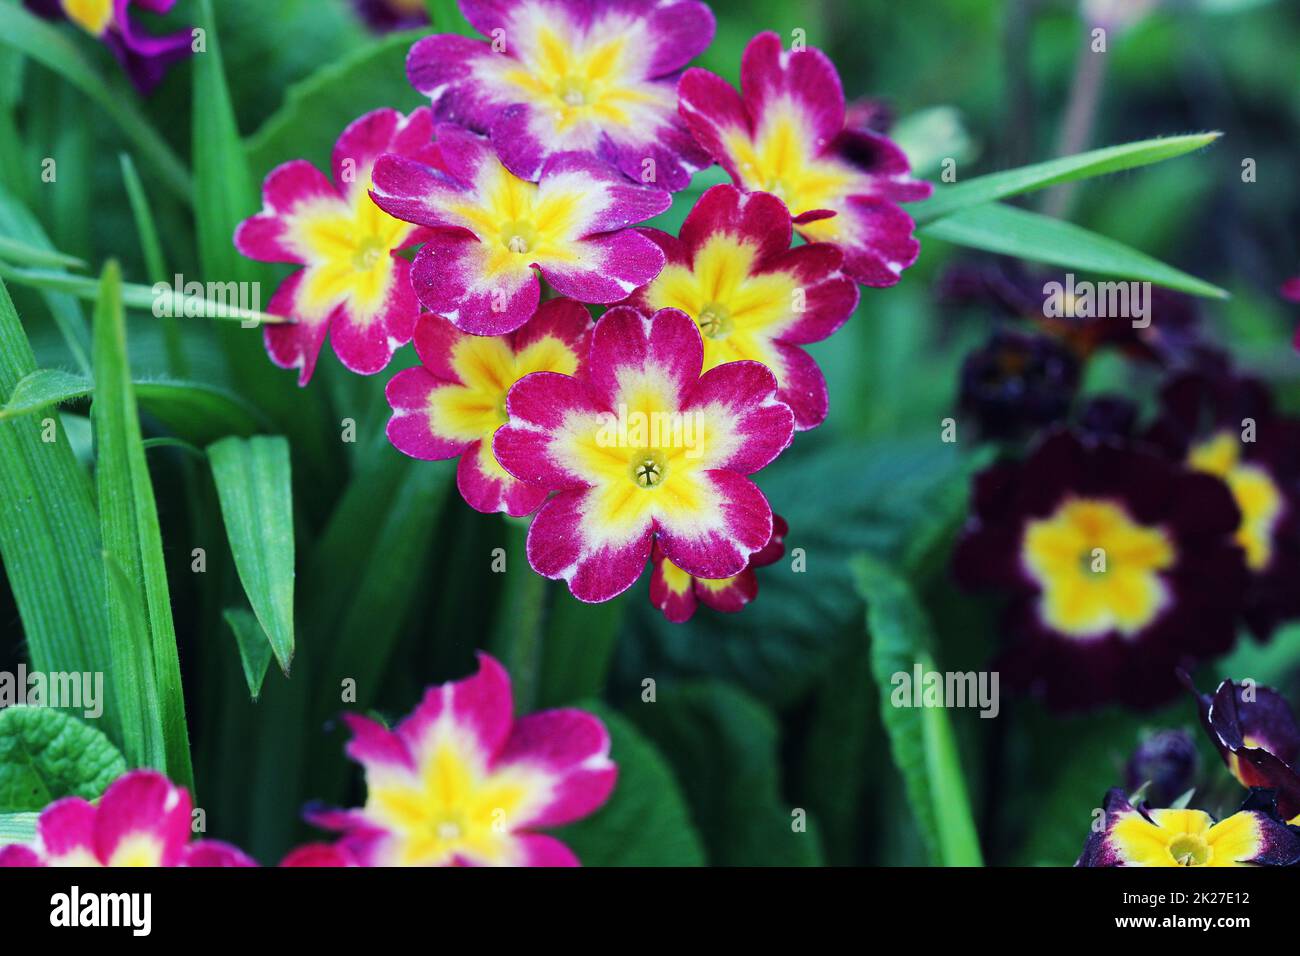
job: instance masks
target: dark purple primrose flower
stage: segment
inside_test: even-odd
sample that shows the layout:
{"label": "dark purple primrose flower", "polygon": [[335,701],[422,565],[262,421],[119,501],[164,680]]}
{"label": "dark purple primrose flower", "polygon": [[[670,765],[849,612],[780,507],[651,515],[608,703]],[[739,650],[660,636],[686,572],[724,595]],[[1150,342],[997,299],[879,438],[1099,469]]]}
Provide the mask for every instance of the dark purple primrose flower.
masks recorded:
{"label": "dark purple primrose flower", "polygon": [[1146,801],[1154,806],[1167,807],[1194,786],[1199,767],[1199,759],[1194,740],[1186,730],[1165,729],[1148,735],[1133,753],[1126,766],[1125,779],[1126,789],[1133,793],[1146,785]]}
{"label": "dark purple primrose flower", "polygon": [[1289,866],[1300,860],[1300,832],[1279,820],[1266,795],[1252,795],[1239,811],[1217,822],[1205,811],[1194,809],[1153,809],[1144,804],[1134,808],[1119,788],[1110,790],[1104,802],[1103,829],[1090,833],[1076,867],[1142,866],[1147,867],[1192,867]]}
{"label": "dark purple primrose flower", "polygon": [[1300,480],[1300,420],[1283,417],[1276,412],[1267,386],[1261,381],[1234,373],[1224,357],[1213,363],[1207,358],[1198,370],[1175,375],[1162,389],[1160,414],[1146,438],[1194,470],[1213,475],[1227,484],[1242,515],[1235,539],[1244,551],[1250,578],[1243,614],[1245,622],[1257,637],[1265,640],[1282,621],[1300,617]]}
{"label": "dark purple primrose flower", "polygon": [[[352,0],[353,5],[361,19],[375,32],[382,33],[419,27],[429,22],[428,9],[425,0]],[[445,0],[450,4],[452,0]]]}
{"label": "dark purple primrose flower", "polygon": [[983,437],[1009,439],[1060,421],[1066,414],[1079,386],[1080,370],[1078,360],[1054,338],[1005,329],[995,331],[985,345],[971,352],[963,362],[959,400],[962,410],[974,416]]}
{"label": "dark purple primrose flower", "polygon": [[1266,687],[1223,681],[1212,696],[1199,694],[1184,673],[1184,682],[1196,699],[1201,722],[1228,768],[1243,786],[1275,791],[1278,810],[1292,825],[1300,825],[1300,727],[1285,699],[1276,691]]}
{"label": "dark purple primrose flower", "polygon": [[1077,432],[1094,441],[1126,441],[1134,435],[1138,417],[1137,405],[1127,399],[1109,394],[1101,394],[1093,397],[1086,401],[1077,416]]}
{"label": "dark purple primrose flower", "polygon": [[[162,36],[155,36],[139,31],[130,15],[131,0],[24,0],[27,7],[35,13],[49,19],[66,19],[106,44],[121,63],[133,83],[142,94],[148,94],[157,86],[171,64],[190,55],[192,51],[192,37],[189,29]],[[175,0],[134,0],[135,7],[157,14],[165,14],[174,7]]]}
{"label": "dark purple primrose flower", "polygon": [[1190,471],[1160,455],[1130,443],[1084,440],[1066,431],[1049,434],[1024,461],[998,463],[975,477],[971,515],[954,554],[954,575],[966,587],[1000,592],[1011,599],[1006,612],[1010,641],[998,666],[1009,686],[1041,695],[1055,709],[1083,708],[1113,701],[1136,707],[1151,707],[1166,701],[1177,691],[1176,667],[1216,656],[1231,648],[1246,578],[1243,556],[1233,537],[1241,517],[1226,486],[1214,477]]}

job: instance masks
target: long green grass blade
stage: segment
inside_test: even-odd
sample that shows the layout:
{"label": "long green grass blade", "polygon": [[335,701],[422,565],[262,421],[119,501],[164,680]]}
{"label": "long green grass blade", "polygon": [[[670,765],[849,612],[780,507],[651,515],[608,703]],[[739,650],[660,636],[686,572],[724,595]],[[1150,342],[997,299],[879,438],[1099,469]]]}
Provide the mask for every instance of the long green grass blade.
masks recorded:
{"label": "long green grass blade", "polygon": [[85,263],[79,258],[55,250],[39,248],[6,236],[0,236],[0,258],[16,265],[55,268],[71,268],[80,269],[85,268]]}
{"label": "long green grass blade", "polygon": [[935,670],[930,650],[930,625],[908,582],[881,561],[861,554],[853,563],[859,589],[866,602],[872,669],[880,691],[882,720],[890,739],[894,760],[903,777],[910,802],[925,840],[938,864],[948,866],[982,866],[982,858],[961,765],[947,711],[940,707],[894,707],[895,675],[913,675],[917,663],[925,674]]}
{"label": "long green grass blade", "polygon": [[[110,672],[111,657],[106,615],[99,529],[90,482],[79,466],[64,428],[54,416],[44,421],[26,417],[0,421],[0,554],[20,617],[33,670],[48,671]],[[36,371],[34,356],[6,288],[0,281],[0,392],[7,395],[27,376]],[[110,687],[103,720],[106,733],[117,742],[122,739],[114,691]]]}
{"label": "long green grass blade", "polygon": [[969,247],[1033,261],[1130,280],[1146,281],[1197,296],[1213,298],[1228,298],[1225,290],[1181,271],[1119,242],[1070,223],[1014,207],[994,203],[963,210],[922,228],[922,235]]}
{"label": "long green grass blade", "polygon": [[293,504],[288,443],[280,436],[256,436],[249,438],[227,437],[209,446],[207,452],[236,569],[246,595],[282,670],[288,675],[294,652],[294,559]]}
{"label": "long green grass blade", "polygon": [[192,184],[185,166],[135,105],[136,98],[122,89],[120,82],[110,84],[99,74],[62,30],[30,13],[18,4],[0,3],[0,43],[15,49],[57,73],[87,96],[115,122],[126,136],[135,143],[143,157],[147,158],[157,174],[159,183],[189,202]]}
{"label": "long green grass blade", "polygon": [[[93,348],[96,389],[92,412],[97,452],[97,475],[102,539],[111,584],[120,577],[118,590],[126,589],[124,600],[110,602],[109,616],[115,667],[135,667],[141,672],[133,676],[145,687],[151,679],[157,688],[157,706],[149,709],[160,727],[166,772],[179,784],[194,787],[176,640],[156,506],[143,446],[134,388],[130,379],[120,272],[115,262],[108,263],[102,277],[103,291],[95,311]],[[143,598],[144,617],[130,612],[139,602],[130,596],[138,592]]]}
{"label": "long green grass blade", "polygon": [[919,225],[930,223],[962,210],[1059,184],[1098,176],[1161,162],[1208,146],[1223,134],[1217,132],[1157,138],[1100,149],[979,177],[954,185],[939,185],[930,198],[908,206],[908,211]]}
{"label": "long green grass blade", "polygon": [[[129,154],[123,152],[119,157],[123,179],[150,283],[163,283],[170,279],[152,210],[134,163]],[[189,375],[189,366],[185,356],[177,317],[165,314],[161,319],[169,373],[181,379]]]}
{"label": "long green grass blade", "polygon": [[534,710],[538,696],[544,649],[544,620],[546,612],[547,581],[530,568],[526,554],[527,520],[508,518],[505,577],[491,636],[486,647],[510,672],[517,707],[523,712]]}

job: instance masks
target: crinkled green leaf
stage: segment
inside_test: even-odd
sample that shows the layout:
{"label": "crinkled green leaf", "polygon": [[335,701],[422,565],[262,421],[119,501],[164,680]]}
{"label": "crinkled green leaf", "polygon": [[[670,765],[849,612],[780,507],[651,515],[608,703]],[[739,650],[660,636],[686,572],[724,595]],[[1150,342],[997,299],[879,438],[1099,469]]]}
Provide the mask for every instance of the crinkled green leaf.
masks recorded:
{"label": "crinkled green leaf", "polygon": [[74,796],[94,800],[117,777],[126,771],[127,765],[123,756],[101,730],[67,712],[44,707],[15,706],[0,709],[0,812],[36,811],[63,797]]}

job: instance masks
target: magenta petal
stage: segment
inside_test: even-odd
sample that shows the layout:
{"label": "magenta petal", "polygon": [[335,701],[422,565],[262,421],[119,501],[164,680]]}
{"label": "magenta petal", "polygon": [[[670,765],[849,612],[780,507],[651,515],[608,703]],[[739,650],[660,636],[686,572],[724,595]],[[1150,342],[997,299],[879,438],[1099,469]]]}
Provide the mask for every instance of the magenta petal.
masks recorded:
{"label": "magenta petal", "polygon": [[490,444],[477,440],[468,446],[458,462],[457,475],[457,487],[466,503],[481,513],[502,512],[514,517],[524,517],[538,509],[549,493],[546,487],[522,481],[510,475],[496,472],[490,467],[496,460],[490,462],[485,459],[493,454]]}
{"label": "magenta petal", "polygon": [[741,77],[742,94],[751,115],[761,117],[775,104],[785,101],[793,101],[799,114],[811,123],[815,148],[819,152],[844,128],[845,106],[843,90],[837,71],[825,54],[814,48],[784,51],[780,37],[771,31],[754,36],[742,54]]}
{"label": "magenta petal", "polygon": [[665,260],[662,252],[656,244],[635,231],[629,229],[590,237],[575,244],[584,253],[577,264],[564,261],[539,260],[538,264],[544,277],[562,294],[584,302],[602,304],[620,302],[639,287],[653,280],[662,270]]}
{"label": "magenta petal", "polygon": [[451,34],[436,34],[421,39],[412,46],[406,61],[407,76],[412,86],[422,94],[431,98],[433,110],[439,120],[463,125],[480,132],[486,132],[501,104],[485,92],[474,76],[482,60],[496,55],[489,44],[480,40]]}
{"label": "magenta petal", "polygon": [[651,603],[662,612],[667,620],[673,623],[683,623],[692,617],[697,607],[697,601],[693,586],[693,579],[687,575],[684,590],[679,592],[670,587],[667,580],[667,559],[662,556],[661,549],[656,546],[653,558],[649,592]]}
{"label": "magenta petal", "polygon": [[789,406],[777,399],[777,380],[767,367],[755,361],[736,361],[717,366],[704,374],[691,387],[682,406],[684,411],[701,410],[718,433],[727,433],[733,440],[725,441],[720,437],[714,440],[727,446],[727,454],[720,456],[707,446],[703,451],[709,466],[748,475],[766,466],[790,445],[793,438],[794,416]]}
{"label": "magenta petal", "polygon": [[595,397],[584,380],[553,372],[537,372],[525,376],[513,385],[507,397],[508,423],[497,430],[493,438],[493,453],[503,468],[518,479],[551,490],[578,488],[586,486],[587,476],[578,473],[553,447],[555,435],[571,420],[585,419],[594,423],[601,413]]}
{"label": "magenta petal", "polygon": [[829,394],[825,378],[815,360],[800,347],[777,341],[774,345],[781,357],[780,367],[777,371],[781,383],[776,397],[791,407],[794,417],[796,431],[804,431],[817,427],[825,420],[829,409]]}
{"label": "magenta petal", "polygon": [[637,371],[666,382],[668,391],[682,395],[698,381],[703,364],[703,342],[697,326],[686,314],[674,309],[660,310],[652,319],[629,307],[620,306],[608,310],[597,323],[593,335],[588,377],[592,390],[607,409],[616,410],[621,394],[620,378]]}
{"label": "magenta petal", "polygon": [[417,355],[425,369],[434,377],[445,382],[463,384],[452,362],[452,357],[465,335],[443,316],[425,312],[418,317],[412,339]]}
{"label": "magenta petal", "polygon": [[476,741],[485,757],[489,759],[499,751],[508,737],[513,720],[513,704],[510,679],[504,668],[488,654],[478,653],[478,673],[461,680],[444,684],[427,691],[419,706],[397,726],[397,733],[412,752],[420,752],[427,744],[429,734],[441,715],[448,714],[456,725],[458,733],[466,734]]}
{"label": "magenta petal", "polygon": [[357,315],[349,300],[343,303],[331,314],[329,335],[335,353],[345,368],[357,374],[366,375],[374,374],[386,368],[396,350],[410,341],[420,309],[410,278],[411,264],[396,253],[389,257],[392,267],[387,298],[376,314],[364,317]]}
{"label": "magenta petal", "polygon": [[157,772],[149,770],[134,770],[120,777],[109,786],[99,801],[96,814],[94,840],[96,856],[107,865],[111,865],[115,853],[126,839],[137,836],[147,838],[157,845],[160,866],[169,867],[178,865],[190,836],[191,801],[188,793]]}
{"label": "magenta petal", "polygon": [[527,553],[532,568],[545,577],[565,580],[574,597],[587,603],[598,603],[611,599],[632,585],[644,569],[650,554],[653,536],[649,522],[623,539],[598,537],[600,529],[586,528],[583,518],[594,493],[588,489],[562,491],[543,505],[530,527],[527,539]]}
{"label": "magenta petal", "polygon": [[763,495],[752,482],[734,472],[720,469],[704,472],[701,477],[717,500],[714,524],[704,527],[693,525],[680,528],[661,522],[658,528],[659,542],[666,557],[680,568],[697,577],[719,579],[733,576],[745,569],[752,554],[762,549],[771,538],[773,526],[771,509]]}
{"label": "magenta petal", "polygon": [[738,92],[722,78],[704,69],[691,68],[684,73],[678,84],[679,111],[696,140],[728,173],[738,183],[741,177],[723,138],[728,134],[737,132],[748,136],[751,130],[750,117]]}
{"label": "magenta petal", "polygon": [[309,162],[300,159],[287,162],[273,169],[264,180],[262,193],[264,206],[260,213],[242,222],[236,230],[233,242],[242,255],[261,261],[302,263],[302,256],[286,240],[286,219],[302,204],[324,200],[337,203],[339,197],[329,179]]}
{"label": "magenta petal", "polygon": [[94,836],[96,809],[92,804],[82,798],[68,797],[52,803],[43,810],[38,820],[37,835],[46,856],[54,860],[73,854],[85,854],[93,858],[95,853]]}
{"label": "magenta petal", "polygon": [[[590,233],[608,232],[640,223],[667,210],[672,205],[672,197],[666,191],[630,183],[608,164],[583,153],[567,152],[554,154],[547,162],[543,171],[543,181],[539,188],[540,194],[545,195],[556,188],[569,189],[574,180],[580,181],[584,189],[594,193],[600,187],[601,211],[586,224]],[[558,188],[552,185],[551,179],[559,180],[561,184]]]}
{"label": "magenta petal", "polygon": [[342,846],[323,843],[311,843],[296,848],[288,853],[279,864],[280,867],[294,868],[313,867],[349,867],[358,865],[356,859]]}
{"label": "magenta petal", "polygon": [[712,186],[701,196],[687,216],[680,231],[680,240],[690,251],[692,258],[715,233],[727,233],[756,248],[756,261],[761,262],[789,250],[793,233],[790,212],[778,197],[762,192],[746,193],[731,184]]}
{"label": "magenta petal", "polygon": [[805,294],[803,311],[793,324],[783,327],[778,336],[782,341],[795,344],[807,344],[828,338],[848,320],[859,303],[859,288],[841,269],[844,258],[838,247],[825,243],[809,243],[786,251],[762,263],[759,273],[787,272],[793,274]]}
{"label": "magenta petal", "polygon": [[459,456],[471,446],[462,440],[438,435],[430,418],[429,399],[434,390],[448,385],[432,376],[425,368],[417,367],[400,371],[389,383],[385,392],[387,400],[394,412],[387,425],[386,432],[388,439],[398,450],[411,457],[423,460],[445,460]]}
{"label": "magenta petal", "polygon": [[212,840],[201,840],[190,844],[185,850],[181,865],[194,868],[257,867],[256,861],[234,846],[220,841]]}
{"label": "magenta petal", "polygon": [[444,316],[463,331],[477,335],[500,335],[514,331],[524,324],[536,310],[540,297],[539,281],[532,270],[525,268],[513,273],[504,273],[491,283],[484,279],[487,251],[483,244],[470,234],[442,232],[434,235],[421,249],[412,267],[412,281],[421,303],[429,310]]}
{"label": "magenta petal", "polygon": [[348,755],[368,768],[384,766],[401,770],[413,770],[415,765],[411,755],[401,737],[373,719],[357,714],[347,713],[342,717],[353,734],[346,748]]}
{"label": "magenta petal", "polygon": [[331,164],[334,181],[341,193],[350,194],[354,188],[369,188],[371,172],[380,155],[390,153],[427,161],[432,143],[434,124],[431,109],[422,107],[405,116],[395,109],[383,108],[364,114],[343,130],[332,151]]}
{"label": "magenta petal", "polygon": [[912,235],[915,224],[909,215],[890,201],[850,197],[847,208],[839,213],[841,234],[834,239],[845,255],[844,272],[860,283],[874,287],[888,287],[897,283],[903,271],[914,263],[920,252],[920,244]]}
{"label": "magenta petal", "polygon": [[580,866],[579,860],[567,846],[554,837],[538,834],[525,834],[516,838],[519,855],[519,865],[527,867],[575,867]]}
{"label": "magenta petal", "polygon": [[695,591],[699,601],[714,610],[725,613],[735,613],[744,609],[757,595],[758,589],[757,578],[752,568],[747,568],[739,574],[725,580],[725,586],[707,586],[703,584],[696,584]]}
{"label": "magenta petal", "polygon": [[298,318],[295,322],[270,324],[264,327],[263,337],[269,356],[275,364],[283,368],[299,368],[298,384],[303,387],[310,381],[330,326],[330,316],[305,318],[297,306],[297,295],[306,270],[300,270],[287,277],[274,294],[267,306],[267,313]]}
{"label": "magenta petal", "polygon": [[526,819],[518,822],[521,827],[543,827],[560,826],[590,814],[607,800],[616,782],[617,770],[609,758],[610,740],[603,723],[593,715],[576,709],[557,709],[526,716],[515,722],[509,737],[493,768],[523,766],[548,777],[550,800]]}

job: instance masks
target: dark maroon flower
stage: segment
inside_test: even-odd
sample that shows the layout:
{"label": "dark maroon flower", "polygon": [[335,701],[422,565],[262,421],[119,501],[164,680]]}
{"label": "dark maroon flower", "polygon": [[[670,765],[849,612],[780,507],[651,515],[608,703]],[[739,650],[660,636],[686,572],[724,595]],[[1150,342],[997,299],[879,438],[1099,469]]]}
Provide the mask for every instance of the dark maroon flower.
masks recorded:
{"label": "dark maroon flower", "polygon": [[1146,801],[1152,806],[1167,807],[1194,786],[1199,767],[1199,758],[1193,738],[1186,730],[1159,730],[1146,737],[1131,756],[1126,766],[1125,784],[1128,792],[1136,792],[1146,784]]}
{"label": "dark maroon flower", "polygon": [[1216,476],[1227,484],[1242,515],[1236,538],[1245,553],[1250,579],[1243,612],[1245,621],[1257,638],[1266,639],[1282,621],[1300,617],[1300,474],[1300,421],[1276,413],[1268,387],[1261,381],[1234,373],[1224,358],[1207,357],[1199,370],[1176,375],[1162,388],[1160,413],[1146,438],[1193,469]]}
{"label": "dark maroon flower", "polygon": [[1300,727],[1285,699],[1274,690],[1248,682],[1237,684],[1225,679],[1212,696],[1199,694],[1184,673],[1184,682],[1196,699],[1202,724],[1229,769],[1243,786],[1275,791],[1279,811],[1292,825],[1300,825]]}
{"label": "dark maroon flower", "polygon": [[[429,23],[428,10],[425,0],[352,0],[353,5],[361,19],[375,32],[382,33],[419,27]],[[449,4],[454,0],[446,0]]]}
{"label": "dark maroon flower", "polygon": [[1004,462],[987,469],[974,480],[972,514],[954,555],[955,576],[966,587],[1000,592],[1010,598],[1005,629],[1010,639],[999,666],[1008,686],[1041,695],[1053,708],[1081,708],[1112,701],[1145,708],[1165,702],[1177,691],[1176,668],[1184,662],[1206,660],[1231,648],[1245,583],[1244,555],[1232,539],[1241,517],[1226,486],[1214,477],[1190,471],[1158,454],[1131,444],[1085,441],[1060,430],[1041,443],[1023,462]]}
{"label": "dark maroon flower", "polygon": [[961,377],[960,407],[977,419],[981,435],[992,438],[1013,438],[1064,419],[1079,385],[1079,364],[1073,355],[1055,339],[1004,329],[994,332],[986,344],[968,355],[963,365]]}

